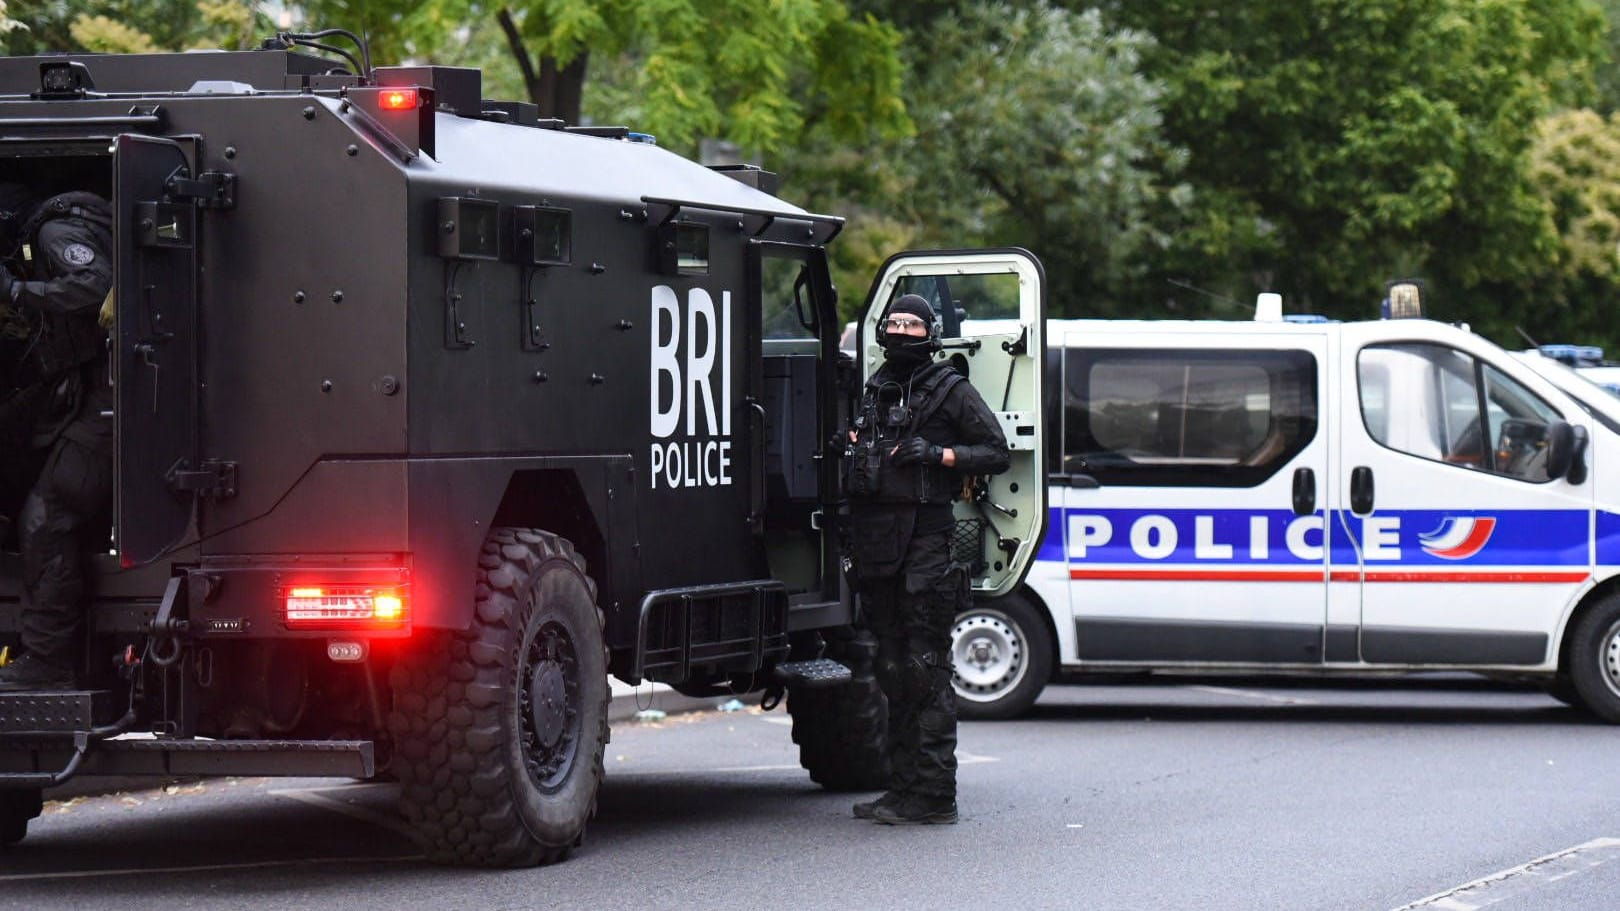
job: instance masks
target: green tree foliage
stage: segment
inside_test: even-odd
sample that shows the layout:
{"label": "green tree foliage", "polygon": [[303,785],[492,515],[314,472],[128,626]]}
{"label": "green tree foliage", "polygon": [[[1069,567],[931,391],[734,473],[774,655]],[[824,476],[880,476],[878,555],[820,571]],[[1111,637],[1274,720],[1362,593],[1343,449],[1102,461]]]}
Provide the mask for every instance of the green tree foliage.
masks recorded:
{"label": "green tree foliage", "polygon": [[8,12],[8,8],[5,0],[0,0],[0,35],[7,34],[17,30],[28,28],[25,24],[11,17]]}
{"label": "green tree foliage", "polygon": [[[895,135],[910,129],[901,98],[900,32],[874,17],[852,14],[844,0],[513,0],[509,3],[480,0],[310,0],[300,6],[304,24],[365,28],[379,61],[411,57],[488,66],[498,75],[514,74],[525,95],[540,106],[543,114],[567,120],[624,123],[657,135],[661,144],[692,153],[702,138],[724,138],[748,150],[775,150],[822,131],[847,138],[872,132]],[[479,59],[467,60],[459,37],[495,29],[501,44],[498,60],[488,39],[478,41]]]}
{"label": "green tree foliage", "polygon": [[1605,23],[1603,38],[1604,59],[1594,74],[1597,91],[1594,104],[1600,112],[1610,113],[1620,110],[1620,0],[1596,0],[1603,12]]}
{"label": "green tree foliage", "polygon": [[1620,301],[1620,113],[1606,118],[1588,109],[1557,113],[1540,121],[1532,157],[1531,179],[1550,206],[1560,239],[1556,268],[1526,286],[1524,296],[1536,304],[1521,316],[1521,327],[1539,341],[1572,341],[1602,344],[1612,349],[1620,342],[1620,327],[1614,320],[1615,304]]}
{"label": "green tree foliage", "polygon": [[270,29],[268,21],[255,11],[257,4],[243,0],[12,0],[9,15],[27,28],[0,31],[6,53],[13,55],[71,51],[86,51],[119,53],[206,48],[247,48]]}
{"label": "green tree foliage", "polygon": [[1139,262],[1167,241],[1149,219],[1179,191],[1165,186],[1180,168],[1183,155],[1162,142],[1158,106],[1162,88],[1139,73],[1140,55],[1152,40],[1141,32],[1107,30],[1097,12],[1074,13],[1041,3],[1022,9],[1003,3],[985,3],[939,20],[915,48],[920,57],[913,97],[918,134],[908,162],[918,177],[909,200],[925,228],[921,238],[932,245],[1013,244],[1031,247],[1047,265],[1055,315],[1109,315],[1118,289]]}
{"label": "green tree foliage", "polygon": [[1538,116],[1586,91],[1601,34],[1601,14],[1585,0],[1260,0],[1244,3],[1197,0],[1117,1],[1109,6],[1112,20],[1152,32],[1160,42],[1147,59],[1148,72],[1166,81],[1165,124],[1168,140],[1192,151],[1187,174],[1197,201],[1157,268],[1166,276],[1180,275],[1246,301],[1258,290],[1281,290],[1290,307],[1350,317],[1366,313],[1387,276],[1422,272],[1457,316],[1509,334],[1518,302],[1504,288],[1549,266],[1557,255],[1557,237],[1548,210],[1528,176],[1528,152]]}
{"label": "green tree foliage", "polygon": [[541,0],[514,3],[510,16],[520,46],[543,63],[550,58],[561,79],[571,66],[583,69],[586,59],[625,57],[635,62],[634,71],[620,96],[620,117],[660,136],[661,142],[688,150],[702,137],[722,137],[748,149],[773,149],[821,128],[846,138],[873,130],[901,133],[909,127],[900,98],[899,32],[873,17],[853,16],[841,0]]}
{"label": "green tree foliage", "polygon": [[1152,40],[1141,32],[1108,30],[1095,12],[1075,13],[1044,3],[975,2],[957,11],[909,8],[916,23],[905,44],[910,72],[905,99],[917,129],[914,137],[863,147],[827,144],[795,150],[782,165],[791,190],[805,186],[815,207],[852,215],[851,225],[832,252],[846,312],[851,312],[885,256],[907,247],[1026,246],[1038,254],[1048,269],[1053,315],[1108,314],[1140,262],[1167,240],[1154,226],[1153,213],[1186,201],[1173,179],[1183,155],[1160,140],[1159,86],[1139,74],[1139,56]]}

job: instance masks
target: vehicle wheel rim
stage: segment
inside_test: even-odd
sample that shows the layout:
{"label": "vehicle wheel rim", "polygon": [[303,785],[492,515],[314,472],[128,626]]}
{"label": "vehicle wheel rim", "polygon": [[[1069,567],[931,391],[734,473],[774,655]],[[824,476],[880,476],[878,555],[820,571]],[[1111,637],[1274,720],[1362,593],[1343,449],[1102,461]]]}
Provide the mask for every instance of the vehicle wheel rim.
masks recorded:
{"label": "vehicle wheel rim", "polygon": [[953,686],[958,697],[966,701],[983,703],[996,701],[1018,686],[1027,672],[1026,639],[1018,625],[1003,613],[991,610],[976,610],[959,618],[952,631]]}
{"label": "vehicle wheel rim", "polygon": [[1602,665],[1603,679],[1607,687],[1616,697],[1620,697],[1620,620],[1608,627],[1602,640],[1603,644],[1600,660]]}
{"label": "vehicle wheel rim", "polygon": [[579,662],[568,631],[555,622],[544,624],[531,641],[518,672],[522,685],[520,709],[524,760],[531,779],[542,790],[555,790],[567,780],[578,751],[581,726],[581,704]]}

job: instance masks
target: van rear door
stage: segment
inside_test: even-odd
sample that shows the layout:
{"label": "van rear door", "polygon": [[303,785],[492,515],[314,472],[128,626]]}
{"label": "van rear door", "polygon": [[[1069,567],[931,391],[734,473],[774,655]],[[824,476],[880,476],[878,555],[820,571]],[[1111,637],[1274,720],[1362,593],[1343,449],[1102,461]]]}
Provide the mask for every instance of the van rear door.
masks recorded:
{"label": "van rear door", "polygon": [[973,588],[982,595],[1002,595],[1017,585],[1029,568],[1046,528],[1045,430],[1040,416],[1045,378],[1045,276],[1039,261],[1028,251],[1010,248],[993,250],[906,252],[887,260],[869,294],[859,328],[858,355],[863,383],[883,364],[883,353],[877,342],[877,324],[895,298],[909,292],[929,299],[944,326],[944,349],[939,356],[955,363],[999,417],[1011,450],[1011,469],[990,479],[977,501],[957,503],[958,558],[975,565]]}

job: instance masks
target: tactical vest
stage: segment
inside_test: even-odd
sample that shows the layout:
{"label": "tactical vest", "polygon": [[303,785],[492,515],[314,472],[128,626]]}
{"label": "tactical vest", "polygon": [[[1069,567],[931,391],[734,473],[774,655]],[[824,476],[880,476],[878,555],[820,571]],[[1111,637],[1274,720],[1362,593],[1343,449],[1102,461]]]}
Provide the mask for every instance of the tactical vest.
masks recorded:
{"label": "tactical vest", "polygon": [[916,463],[894,466],[889,454],[899,442],[910,437],[939,409],[954,386],[965,379],[947,364],[935,363],[918,369],[908,380],[896,380],[877,373],[866,384],[852,425],[857,438],[847,444],[844,460],[845,491],[852,497],[869,501],[900,504],[949,504],[961,493],[961,476],[942,465]]}
{"label": "tactical vest", "polygon": [[[29,349],[29,362],[22,369],[38,379],[49,379],[106,356],[106,341],[97,321],[98,313],[92,312],[76,315],[45,313],[40,315],[39,338]],[[85,192],[67,192],[46,200],[24,224],[19,234],[29,246],[33,259],[27,265],[33,279],[44,280],[54,277],[46,274],[46,253],[40,247],[39,234],[44,225],[52,221],[71,219],[88,226],[98,237],[101,255],[112,255],[111,210],[99,196]]]}

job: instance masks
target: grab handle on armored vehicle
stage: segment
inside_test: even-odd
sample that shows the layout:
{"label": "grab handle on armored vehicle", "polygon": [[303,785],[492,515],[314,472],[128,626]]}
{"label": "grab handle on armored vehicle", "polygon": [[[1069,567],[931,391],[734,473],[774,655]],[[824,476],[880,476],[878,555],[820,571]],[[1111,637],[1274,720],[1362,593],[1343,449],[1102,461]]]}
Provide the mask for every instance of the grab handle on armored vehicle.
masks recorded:
{"label": "grab handle on armored vehicle", "polygon": [[121,132],[148,129],[155,131],[160,130],[165,126],[166,118],[161,108],[157,106],[144,110],[137,106],[131,108],[127,115],[105,115],[61,118],[51,117],[22,117],[0,118],[0,129],[31,129],[35,128],[55,130],[80,129],[100,127],[113,128]]}
{"label": "grab handle on armored vehicle", "polygon": [[1316,497],[1316,482],[1313,469],[1309,467],[1300,467],[1294,472],[1292,491],[1292,508],[1295,515],[1300,516],[1312,515],[1315,511]]}
{"label": "grab handle on armored vehicle", "polygon": [[1358,466],[1353,469],[1351,474],[1350,497],[1351,512],[1357,515],[1369,515],[1374,509],[1374,480],[1372,470],[1366,466]]}
{"label": "grab handle on armored vehicle", "polygon": [[749,463],[749,527],[755,534],[763,529],[766,494],[765,487],[765,475],[762,457],[768,414],[762,402],[752,395],[743,398],[751,442],[750,451],[756,454]]}

